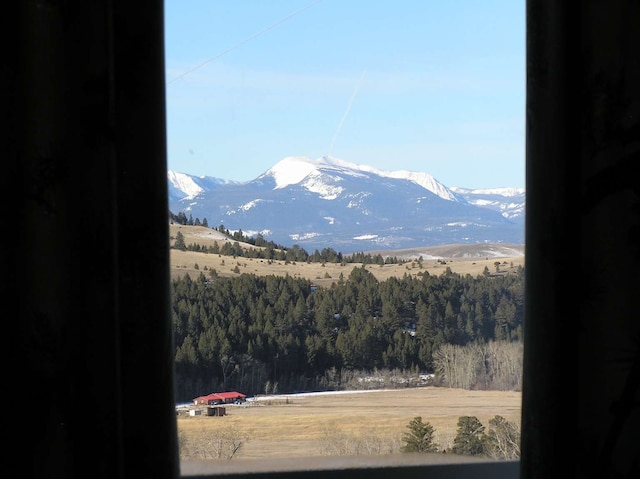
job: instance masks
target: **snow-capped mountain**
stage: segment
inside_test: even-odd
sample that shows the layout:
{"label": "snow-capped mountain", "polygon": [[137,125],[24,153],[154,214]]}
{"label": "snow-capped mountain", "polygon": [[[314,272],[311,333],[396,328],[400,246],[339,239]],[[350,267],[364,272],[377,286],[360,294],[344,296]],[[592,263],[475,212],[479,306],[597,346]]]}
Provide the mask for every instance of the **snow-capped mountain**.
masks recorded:
{"label": "snow-capped mountain", "polygon": [[344,253],[385,249],[395,249],[458,243],[506,242],[524,244],[524,191],[516,189],[474,190],[447,187],[426,173],[406,171],[384,171],[368,166],[352,164],[332,157],[324,157],[314,160],[303,157],[286,157],[253,181],[236,182],[209,177],[197,177],[183,173],[168,172],[170,209],[175,214],[182,212],[194,219],[206,219],[209,226],[223,226],[232,231],[241,230],[246,235],[260,234],[267,240],[286,246],[297,244],[309,251],[329,247]]}
{"label": "snow-capped mountain", "polygon": [[194,198],[199,195],[223,185],[235,184],[235,182],[228,180],[224,180],[212,177],[198,177],[191,175],[170,171],[168,172],[169,200],[171,205],[175,201],[182,201]]}

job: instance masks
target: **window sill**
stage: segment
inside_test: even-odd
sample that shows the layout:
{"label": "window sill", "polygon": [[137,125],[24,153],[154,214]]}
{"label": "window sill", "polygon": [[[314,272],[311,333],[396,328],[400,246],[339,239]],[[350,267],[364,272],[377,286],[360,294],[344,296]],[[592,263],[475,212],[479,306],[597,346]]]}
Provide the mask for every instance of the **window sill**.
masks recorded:
{"label": "window sill", "polygon": [[341,473],[350,479],[354,479],[361,476],[371,479],[378,477],[387,479],[393,473],[402,474],[403,479],[418,477],[422,479],[434,478],[477,479],[498,477],[507,479],[519,477],[519,461],[499,461],[446,454],[404,454],[400,455],[368,456],[351,456],[295,458],[212,460],[181,460],[181,477],[191,477],[212,478],[241,476],[265,477],[341,477]]}

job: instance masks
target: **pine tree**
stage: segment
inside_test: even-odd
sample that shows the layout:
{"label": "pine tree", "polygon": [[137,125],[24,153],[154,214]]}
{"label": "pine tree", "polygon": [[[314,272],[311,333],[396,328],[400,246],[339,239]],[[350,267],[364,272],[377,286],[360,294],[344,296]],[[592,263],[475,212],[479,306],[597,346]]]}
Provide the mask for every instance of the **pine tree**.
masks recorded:
{"label": "pine tree", "polygon": [[425,453],[430,452],[437,452],[438,445],[433,442],[435,430],[430,423],[424,423],[422,417],[418,416],[413,418],[407,426],[409,432],[403,434],[404,446],[401,447],[401,451],[406,453],[419,452]]}
{"label": "pine tree", "polygon": [[459,417],[457,433],[452,450],[456,454],[474,456],[483,455],[485,451],[486,436],[484,432],[485,428],[476,416],[463,416]]}
{"label": "pine tree", "polygon": [[179,230],[176,235],[175,243],[174,244],[174,248],[177,249],[184,251],[187,249],[184,238],[184,236]]}

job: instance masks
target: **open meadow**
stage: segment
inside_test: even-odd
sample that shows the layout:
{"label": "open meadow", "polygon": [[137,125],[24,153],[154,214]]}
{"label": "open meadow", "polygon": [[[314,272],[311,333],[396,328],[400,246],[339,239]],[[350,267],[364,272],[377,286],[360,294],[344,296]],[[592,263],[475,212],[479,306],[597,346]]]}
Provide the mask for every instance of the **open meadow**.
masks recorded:
{"label": "open meadow", "polygon": [[418,388],[272,396],[253,399],[239,405],[226,405],[226,416],[189,415],[186,407],[179,411],[177,422],[181,444],[185,446],[181,451],[203,459],[216,459],[213,443],[234,440],[242,445],[232,460],[349,455],[381,455],[399,453],[403,434],[408,431],[407,426],[414,417],[419,416],[435,428],[434,438],[440,450],[451,447],[456,434],[458,418],[462,416],[476,416],[488,430],[489,420],[498,415],[520,426],[521,393],[513,391],[474,391],[430,386]]}

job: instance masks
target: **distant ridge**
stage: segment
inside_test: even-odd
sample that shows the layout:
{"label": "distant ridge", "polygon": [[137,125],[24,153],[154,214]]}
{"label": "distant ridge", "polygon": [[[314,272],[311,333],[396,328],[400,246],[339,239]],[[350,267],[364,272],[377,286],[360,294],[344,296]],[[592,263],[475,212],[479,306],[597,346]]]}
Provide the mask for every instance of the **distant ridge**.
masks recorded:
{"label": "distant ridge", "polygon": [[494,243],[488,244],[454,244],[415,248],[410,248],[395,250],[374,250],[366,252],[372,255],[380,254],[383,256],[391,256],[400,259],[416,259],[420,257],[426,260],[433,259],[453,259],[498,258],[517,257],[524,256],[524,244],[518,244]]}
{"label": "distant ridge", "polygon": [[262,235],[266,240],[287,246],[296,244],[310,251],[329,247],[344,253],[377,250],[386,251],[454,244],[476,244],[491,243],[524,244],[524,190],[516,188],[503,188],[476,190],[448,187],[427,173],[407,171],[385,171],[365,165],[358,165],[331,157],[322,157],[315,160],[299,156],[285,158],[252,181],[236,182],[210,177],[199,177],[170,171],[168,175],[170,208],[173,213],[183,212],[188,216],[207,220],[209,225],[223,225],[230,231],[242,230],[243,234],[250,236]]}

